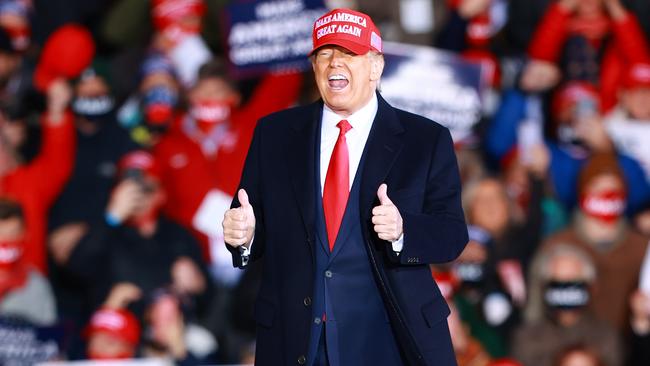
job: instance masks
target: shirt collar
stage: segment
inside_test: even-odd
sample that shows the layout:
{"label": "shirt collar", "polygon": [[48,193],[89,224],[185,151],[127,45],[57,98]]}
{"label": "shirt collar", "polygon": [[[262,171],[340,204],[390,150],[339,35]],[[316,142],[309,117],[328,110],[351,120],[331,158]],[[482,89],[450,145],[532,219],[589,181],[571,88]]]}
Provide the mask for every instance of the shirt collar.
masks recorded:
{"label": "shirt collar", "polygon": [[367,104],[347,118],[340,116],[326,105],[324,105],[323,112],[323,125],[331,125],[335,126],[340,121],[344,119],[348,121],[354,130],[360,132],[365,130],[369,131],[376,115],[378,108],[378,102],[376,94],[373,92],[373,96]]}

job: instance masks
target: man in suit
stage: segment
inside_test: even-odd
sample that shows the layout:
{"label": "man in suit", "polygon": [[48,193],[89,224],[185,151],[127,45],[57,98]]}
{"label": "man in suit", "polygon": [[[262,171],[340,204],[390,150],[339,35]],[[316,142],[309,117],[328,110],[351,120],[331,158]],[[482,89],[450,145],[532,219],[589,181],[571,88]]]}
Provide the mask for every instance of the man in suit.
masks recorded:
{"label": "man in suit", "polygon": [[384,65],[380,33],[367,15],[347,9],[335,9],[317,20],[313,32],[313,49],[310,55],[321,100],[311,105],[278,112],[260,120],[250,147],[237,196],[223,221],[225,239],[236,266],[243,267],[250,261],[263,259],[263,278],[254,313],[257,324],[256,365],[456,365],[446,320],[449,310],[432,277],[428,264],[452,261],[461,252],[468,239],[460,199],[460,181],[451,138],[447,129],[425,118],[393,108],[376,91]]}

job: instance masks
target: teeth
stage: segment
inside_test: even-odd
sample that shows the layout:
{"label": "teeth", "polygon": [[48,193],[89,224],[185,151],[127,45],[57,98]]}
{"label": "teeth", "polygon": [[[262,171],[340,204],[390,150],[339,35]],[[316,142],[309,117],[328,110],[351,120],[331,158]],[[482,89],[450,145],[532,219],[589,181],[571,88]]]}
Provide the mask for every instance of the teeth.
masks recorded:
{"label": "teeth", "polygon": [[346,80],[348,79],[344,76],[339,74],[334,74],[336,75],[331,75],[328,80]]}

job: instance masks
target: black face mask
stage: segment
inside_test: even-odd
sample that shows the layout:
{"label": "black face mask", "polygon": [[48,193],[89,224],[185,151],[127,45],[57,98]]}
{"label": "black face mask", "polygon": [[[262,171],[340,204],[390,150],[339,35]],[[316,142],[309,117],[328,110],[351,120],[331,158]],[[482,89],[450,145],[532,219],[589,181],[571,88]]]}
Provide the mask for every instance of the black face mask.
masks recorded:
{"label": "black face mask", "polygon": [[549,308],[559,310],[573,310],[582,308],[588,305],[590,299],[590,295],[587,283],[583,281],[567,282],[551,281],[546,286],[544,294],[544,300]]}
{"label": "black face mask", "polygon": [[76,97],[72,104],[72,109],[75,114],[88,120],[93,122],[102,120],[109,116],[114,107],[114,100],[112,96],[108,95],[100,95],[102,96],[84,97]]}
{"label": "black face mask", "polygon": [[463,284],[472,285],[477,285],[482,284],[485,276],[485,270],[484,265],[479,263],[473,262],[464,262],[456,264],[455,268],[455,272]]}

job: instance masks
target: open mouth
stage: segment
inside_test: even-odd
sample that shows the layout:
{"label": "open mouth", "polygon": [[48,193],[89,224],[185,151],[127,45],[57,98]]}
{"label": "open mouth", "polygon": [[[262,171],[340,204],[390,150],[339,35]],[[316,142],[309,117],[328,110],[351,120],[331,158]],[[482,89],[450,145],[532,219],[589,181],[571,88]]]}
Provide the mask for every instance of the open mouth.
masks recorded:
{"label": "open mouth", "polygon": [[345,88],[349,83],[348,79],[343,75],[339,74],[333,74],[335,75],[330,75],[328,78],[328,83],[330,87],[334,90],[341,90]]}

